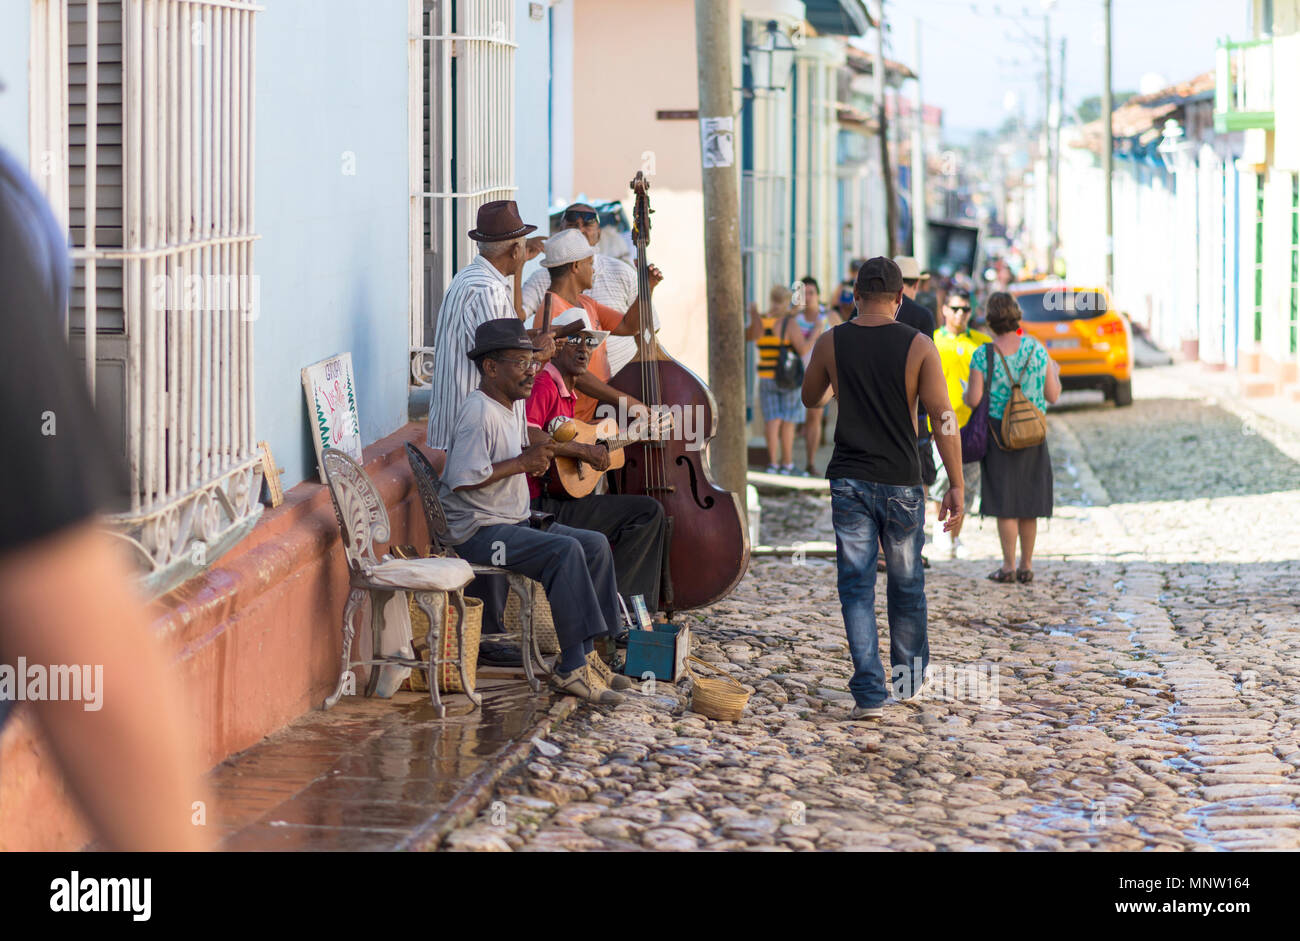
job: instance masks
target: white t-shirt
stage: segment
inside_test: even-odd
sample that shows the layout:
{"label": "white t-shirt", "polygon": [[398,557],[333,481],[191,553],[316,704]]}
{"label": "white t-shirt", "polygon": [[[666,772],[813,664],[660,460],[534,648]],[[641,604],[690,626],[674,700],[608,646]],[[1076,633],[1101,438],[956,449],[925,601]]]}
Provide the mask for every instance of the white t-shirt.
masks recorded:
{"label": "white t-shirt", "polygon": [[519,456],[529,440],[526,419],[515,410],[507,408],[476,388],[466,399],[460,410],[449,450],[439,495],[446,516],[449,532],[448,541],[455,546],[471,538],[482,526],[518,523],[528,518],[530,507],[526,474],[515,474],[478,489],[455,491],[456,487],[479,483],[491,475],[494,464]]}

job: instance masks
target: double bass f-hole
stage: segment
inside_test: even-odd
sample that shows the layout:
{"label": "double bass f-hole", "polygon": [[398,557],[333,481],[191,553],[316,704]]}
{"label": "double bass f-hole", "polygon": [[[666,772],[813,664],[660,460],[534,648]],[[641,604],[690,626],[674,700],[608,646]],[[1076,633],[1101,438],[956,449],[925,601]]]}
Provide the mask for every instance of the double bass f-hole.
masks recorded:
{"label": "double bass f-hole", "polygon": [[697,506],[704,510],[711,509],[716,502],[712,496],[707,496],[701,501],[694,464],[684,456],[679,455],[675,462],[679,466],[684,466],[689,474],[691,495]]}

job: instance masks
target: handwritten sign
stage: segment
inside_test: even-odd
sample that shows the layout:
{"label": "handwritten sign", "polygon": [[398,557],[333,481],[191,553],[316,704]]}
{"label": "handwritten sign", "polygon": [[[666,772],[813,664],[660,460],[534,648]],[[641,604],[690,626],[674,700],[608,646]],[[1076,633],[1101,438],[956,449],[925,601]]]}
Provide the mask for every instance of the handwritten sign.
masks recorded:
{"label": "handwritten sign", "polygon": [[321,456],[324,448],[329,447],[343,451],[360,463],[362,459],[362,447],[355,393],[355,384],[350,353],[344,353],[303,368],[301,372],[321,481],[326,484]]}

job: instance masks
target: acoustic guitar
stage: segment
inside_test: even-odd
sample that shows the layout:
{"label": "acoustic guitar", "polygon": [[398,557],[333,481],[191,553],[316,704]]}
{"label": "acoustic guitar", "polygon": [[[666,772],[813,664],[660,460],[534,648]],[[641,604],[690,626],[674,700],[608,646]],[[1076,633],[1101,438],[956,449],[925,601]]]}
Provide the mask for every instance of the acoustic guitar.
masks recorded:
{"label": "acoustic guitar", "polygon": [[[572,438],[563,438],[585,445],[605,444],[609,451],[609,471],[623,468],[625,461],[623,448],[634,443],[666,436],[671,430],[671,416],[663,412],[658,419],[643,424],[642,428],[630,431],[626,437],[618,437],[618,423],[611,417],[592,424],[575,418],[563,420],[565,424],[572,424],[577,431]],[[577,458],[556,456],[549,474],[548,491],[552,496],[578,498],[591,494],[606,471],[598,471],[590,464]],[[553,436],[557,439],[563,437],[552,430]]]}

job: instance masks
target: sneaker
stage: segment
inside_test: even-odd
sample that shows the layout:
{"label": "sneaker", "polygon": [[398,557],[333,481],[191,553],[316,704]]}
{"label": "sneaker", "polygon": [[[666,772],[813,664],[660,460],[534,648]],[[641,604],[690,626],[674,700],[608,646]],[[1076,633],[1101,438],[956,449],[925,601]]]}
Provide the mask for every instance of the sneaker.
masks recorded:
{"label": "sneaker", "polygon": [[883,717],[883,707],[879,706],[875,707],[867,707],[855,706],[849,715],[849,720],[862,720],[879,719]]}
{"label": "sneaker", "polygon": [[919,704],[923,701],[933,698],[934,689],[933,685],[934,665],[930,664],[925,669],[921,683],[910,697],[899,698],[899,702],[911,704]]}
{"label": "sneaker", "polygon": [[953,538],[949,532],[944,531],[942,523],[936,522],[932,542],[932,549],[937,553],[940,558],[948,558],[952,557],[953,547]]}
{"label": "sneaker", "polygon": [[961,542],[959,538],[953,538],[949,557],[950,560],[967,559],[968,553],[964,546]]}
{"label": "sneaker", "polygon": [[551,675],[550,682],[560,692],[578,697],[594,704],[607,705],[616,705],[624,702],[626,698],[623,694],[610,690],[594,691],[588,683],[585,666],[566,673],[555,672]]}
{"label": "sneaker", "polygon": [[797,476],[795,468],[793,464],[785,465],[780,467],[778,473],[787,476]]}
{"label": "sneaker", "polygon": [[781,470],[779,466],[775,464],[768,464],[765,469],[764,472],[768,474],[780,474]]}

